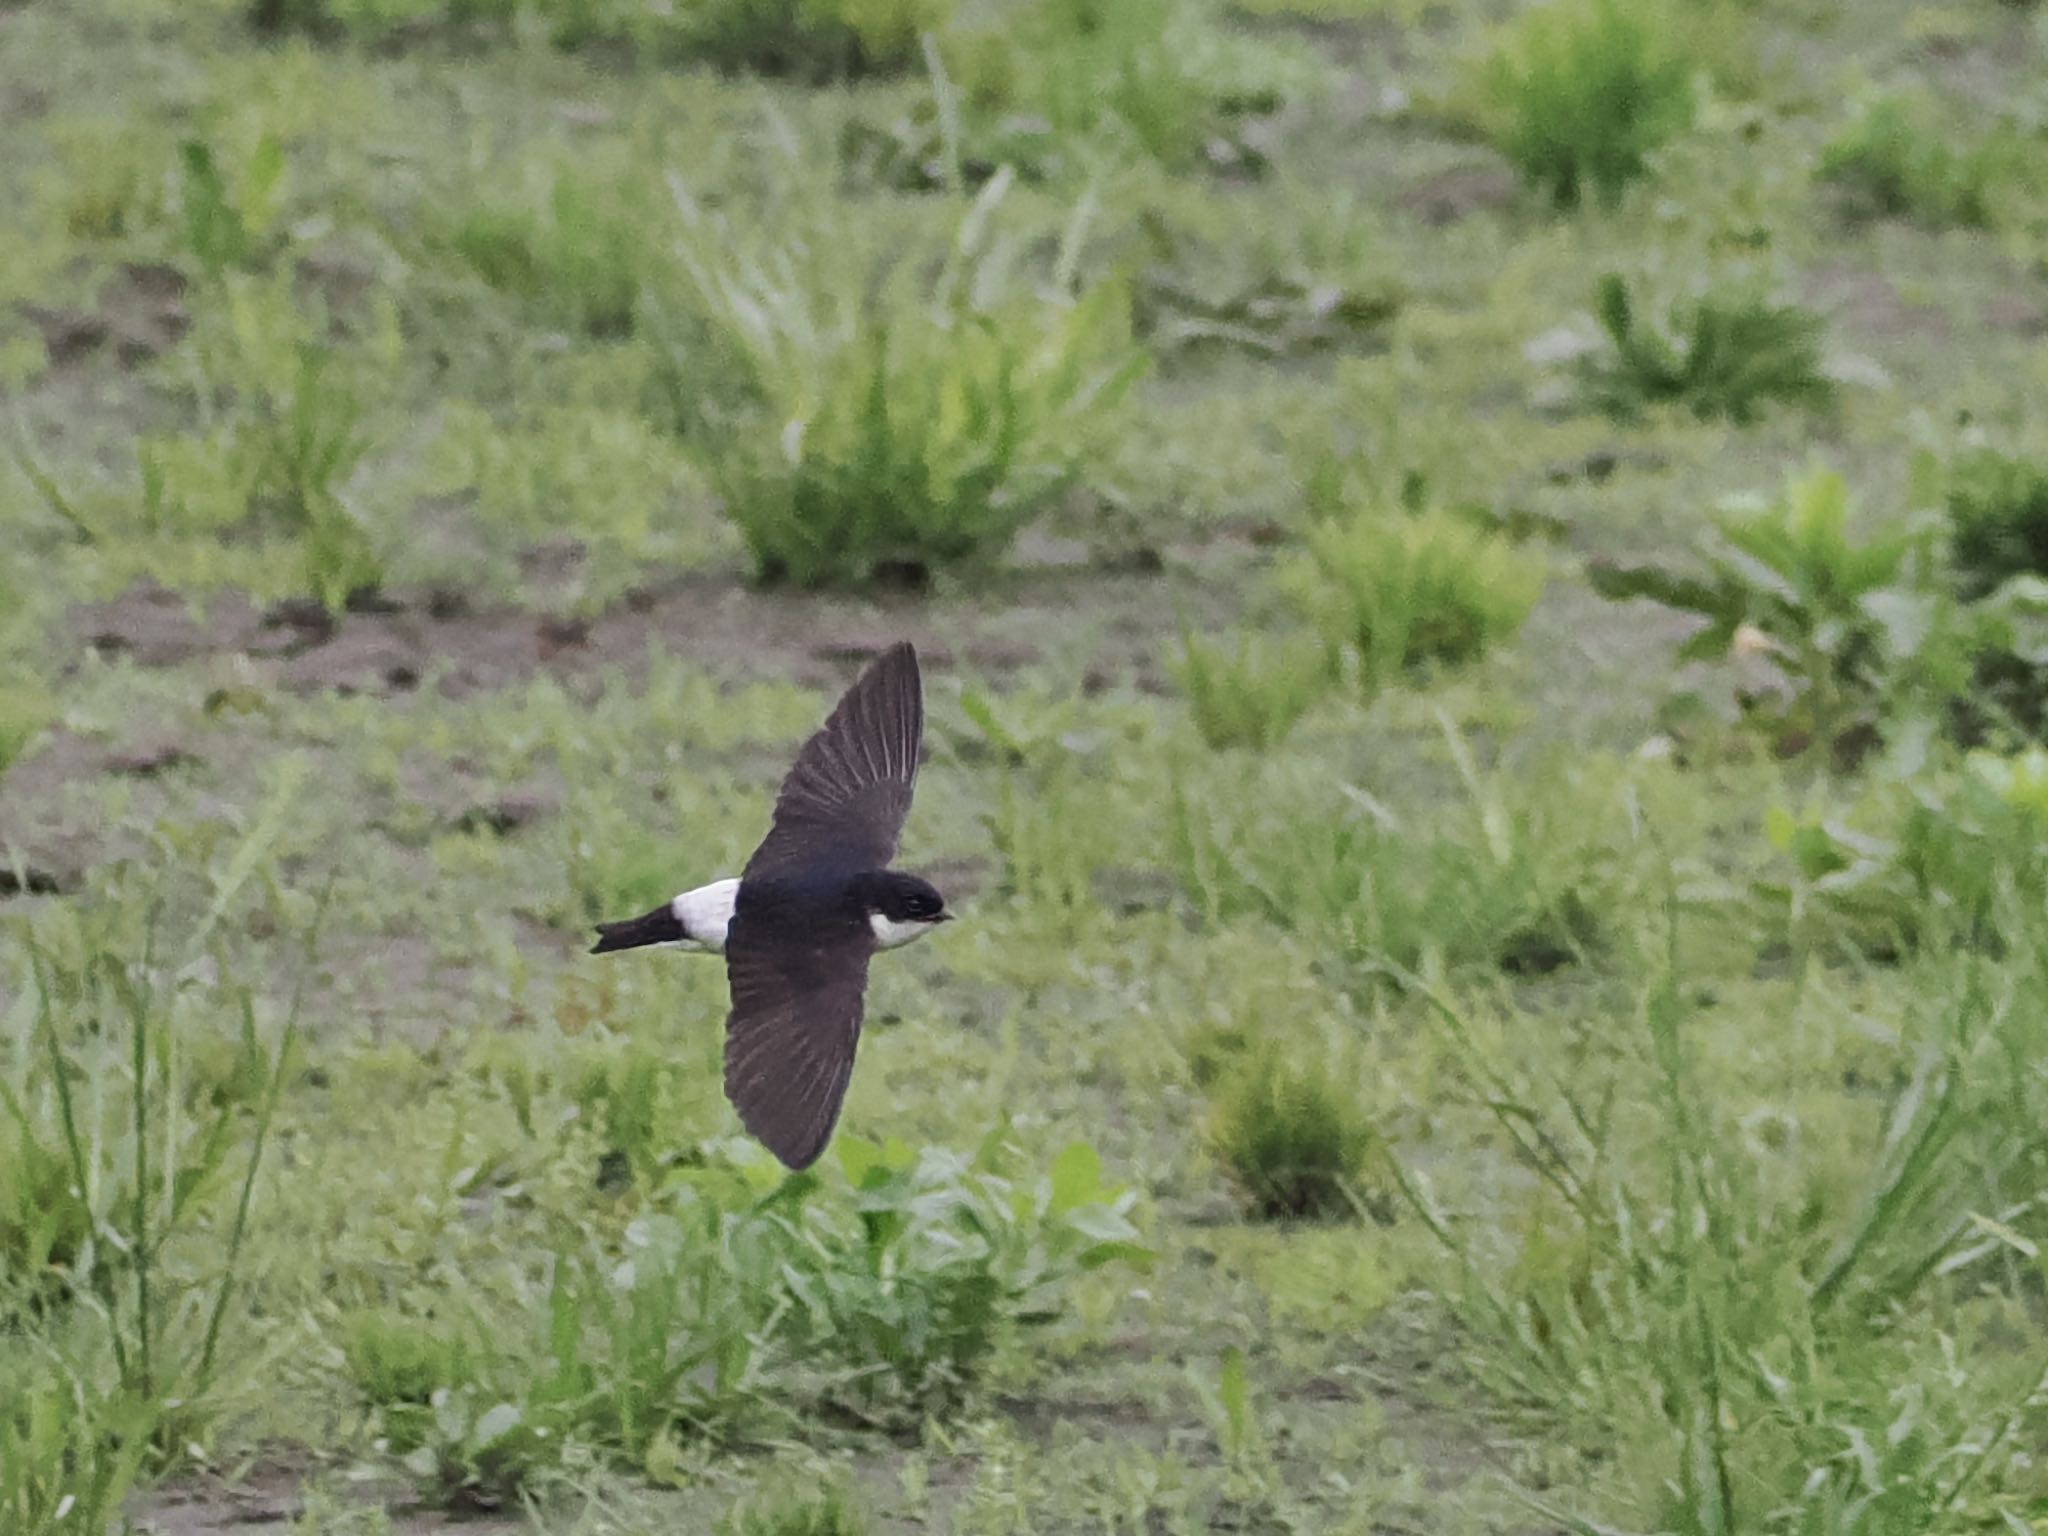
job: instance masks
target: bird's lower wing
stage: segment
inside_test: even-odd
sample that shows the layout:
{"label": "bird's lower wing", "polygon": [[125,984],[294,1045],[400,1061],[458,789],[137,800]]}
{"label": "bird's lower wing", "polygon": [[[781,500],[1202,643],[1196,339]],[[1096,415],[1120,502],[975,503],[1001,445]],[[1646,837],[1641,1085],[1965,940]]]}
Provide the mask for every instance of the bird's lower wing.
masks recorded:
{"label": "bird's lower wing", "polygon": [[820,946],[750,938],[743,922],[736,922],[726,950],[731,999],[725,1051],[725,1090],[747,1130],[794,1171],[813,1164],[831,1138],[851,1075],[862,1023],[868,963],[874,946],[864,939],[836,940]]}

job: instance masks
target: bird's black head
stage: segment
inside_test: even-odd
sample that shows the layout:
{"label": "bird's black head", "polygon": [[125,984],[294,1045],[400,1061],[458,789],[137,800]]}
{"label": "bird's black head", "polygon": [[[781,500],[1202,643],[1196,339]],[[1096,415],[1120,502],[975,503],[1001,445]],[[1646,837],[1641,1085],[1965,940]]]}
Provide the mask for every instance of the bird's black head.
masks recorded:
{"label": "bird's black head", "polygon": [[879,871],[861,876],[854,887],[879,944],[886,948],[909,942],[952,918],[939,891],[923,878],[895,871]]}

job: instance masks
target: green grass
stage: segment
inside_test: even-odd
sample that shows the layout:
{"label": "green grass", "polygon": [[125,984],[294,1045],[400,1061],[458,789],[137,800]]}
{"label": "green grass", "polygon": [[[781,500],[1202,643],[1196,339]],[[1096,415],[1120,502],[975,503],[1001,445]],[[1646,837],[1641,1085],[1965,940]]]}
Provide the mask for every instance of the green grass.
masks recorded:
{"label": "green grass", "polygon": [[1268,1042],[1218,1088],[1212,1108],[1211,1145],[1213,1153],[1240,1186],[1249,1207],[1262,1217],[1283,1218],[1350,1214],[1358,1197],[1354,1187],[1375,1140],[1341,1081],[1325,1063],[1292,1061],[1277,1046]]}
{"label": "green grass", "polygon": [[1824,369],[1820,318],[1797,305],[1773,303],[1748,292],[1710,292],[1663,321],[1642,314],[1623,277],[1609,273],[1599,284],[1595,310],[1609,347],[1588,360],[1585,370],[1590,398],[1599,408],[1624,419],[1656,405],[1681,404],[1702,418],[1723,417],[1741,426],[1754,422],[1770,407],[1825,409],[1837,400],[1837,387]]}
{"label": "green grass", "polygon": [[1127,301],[1109,282],[1073,298],[1002,292],[1007,242],[983,247],[1009,181],[1001,177],[986,188],[959,227],[953,264],[932,298],[892,281],[878,297],[870,288],[904,270],[867,273],[810,240],[739,260],[732,234],[684,199],[688,307],[672,344],[675,393],[686,400],[687,431],[705,445],[712,477],[764,580],[813,587],[889,578],[922,582],[943,570],[989,566],[1027,525],[1081,487],[1115,425],[1117,408],[1145,363],[1128,340]]}
{"label": "green grass", "polygon": [[1292,573],[1295,601],[1320,632],[1332,663],[1354,666],[1370,689],[1386,686],[1429,669],[1469,664],[1512,637],[1527,619],[1543,588],[1545,576],[1542,552],[1520,547],[1456,514],[1433,507],[1414,514],[1400,508],[1365,506],[1311,528],[1307,538],[1309,559]]}
{"label": "green grass", "polygon": [[2009,140],[1994,139],[1966,147],[1953,146],[1941,134],[1926,104],[1881,96],[1865,104],[1857,116],[1824,147],[1819,176],[1840,193],[1846,211],[1854,217],[1911,219],[1935,227],[1986,227],[1995,221],[2024,161],[2025,149]]}
{"label": "green grass", "polygon": [[[860,1531],[1974,1533],[2040,1524],[2047,875],[2039,252],[2028,21],[2002,6],[1177,0],[1002,6],[682,3],[48,0],[0,16],[0,529],[0,1531],[169,1535],[285,1505],[300,1536],[527,1528],[551,1536]],[[794,1179],[744,1136],[721,1091],[724,966],[680,953],[588,957],[589,927],[743,867],[792,754],[866,653],[904,634],[925,659],[928,750],[902,849],[961,920],[872,966],[859,1062],[831,1154]]]}
{"label": "green grass", "polygon": [[1646,173],[1651,154],[1690,125],[1694,111],[1693,65],[1679,45],[1678,15],[1673,11],[1626,6],[1615,0],[1574,0],[1573,4],[1536,7],[1514,25],[1485,64],[1479,84],[1489,136],[1525,179],[1564,207],[1595,199],[1612,200],[1626,184]]}

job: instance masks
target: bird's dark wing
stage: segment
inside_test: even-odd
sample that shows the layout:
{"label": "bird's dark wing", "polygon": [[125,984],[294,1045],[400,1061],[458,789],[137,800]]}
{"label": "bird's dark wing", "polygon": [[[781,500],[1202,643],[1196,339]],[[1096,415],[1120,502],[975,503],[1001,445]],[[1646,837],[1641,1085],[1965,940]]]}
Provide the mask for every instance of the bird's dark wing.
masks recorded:
{"label": "bird's dark wing", "polygon": [[851,1075],[862,1022],[868,965],[874,946],[870,937],[853,930],[817,940],[791,938],[738,920],[732,926],[726,953],[731,999],[725,1050],[725,1091],[747,1129],[793,1171],[814,1163],[831,1137]]}
{"label": "bird's dark wing", "polygon": [[880,869],[892,860],[910,806],[919,760],[923,723],[921,679],[915,650],[901,641],[882,653],[846,692],[819,731],[806,742],[780,788],[771,829],[743,871],[743,880],[829,865],[855,869]]}

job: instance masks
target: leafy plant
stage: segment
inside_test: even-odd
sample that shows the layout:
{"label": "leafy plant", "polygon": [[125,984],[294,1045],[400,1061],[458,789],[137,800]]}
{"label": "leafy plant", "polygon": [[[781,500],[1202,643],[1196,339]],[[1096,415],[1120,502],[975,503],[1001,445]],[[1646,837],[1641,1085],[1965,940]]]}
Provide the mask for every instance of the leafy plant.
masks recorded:
{"label": "leafy plant", "polygon": [[1273,640],[1248,632],[1239,635],[1234,656],[1183,627],[1179,674],[1198,732],[1213,750],[1243,747],[1262,752],[1278,746],[1305,712],[1328,690],[1329,669],[1318,649],[1285,639]]}
{"label": "leafy plant", "polygon": [[1909,218],[1932,227],[1982,227],[1992,223],[2002,190],[2023,151],[1997,138],[1960,150],[1944,140],[1928,109],[1895,96],[1867,101],[1859,112],[1825,147],[1820,168],[1820,178],[1838,190],[1850,215],[1868,218]]}
{"label": "leafy plant", "polygon": [[[104,1349],[114,1385],[103,1390],[84,1376],[73,1386],[124,1423],[148,1408],[152,1434],[193,1436],[209,1410],[224,1361],[224,1326],[234,1307],[255,1187],[294,1043],[297,1016],[288,1015],[274,1044],[262,1038],[252,995],[228,984],[170,994],[159,981],[153,929],[138,958],[99,946],[93,935],[72,934],[60,949],[29,938],[29,966],[13,1038],[0,1038],[0,1147],[10,1154],[0,1173],[0,1318],[13,1304],[45,1313],[75,1307],[91,1316],[94,1355]],[[193,1056],[204,1037],[204,1019],[238,1016],[241,1029],[217,1092],[210,1099],[194,1093]],[[168,1257],[203,1218],[213,1221],[215,1266],[195,1277]],[[281,795],[240,846],[245,856],[273,832]],[[225,1214],[210,1209],[231,1188],[239,1193]],[[238,883],[231,872],[219,898],[224,906]],[[28,1421],[19,1430],[33,1441],[42,1432]]]}
{"label": "leafy plant", "polygon": [[154,1407],[123,1392],[104,1394],[60,1362],[20,1359],[0,1350],[0,1367],[8,1371],[8,1390],[0,1399],[0,1526],[12,1536],[69,1536],[82,1532],[103,1532],[114,1526],[149,1457],[157,1420]]}
{"label": "leafy plant", "polygon": [[1128,1217],[1135,1195],[1104,1184],[1098,1155],[1085,1143],[1070,1144],[1036,1180],[1013,1173],[1014,1153],[992,1138],[972,1162],[930,1148],[919,1155],[897,1141],[876,1145],[843,1136],[836,1145],[854,1195],[850,1203],[807,1199],[798,1212],[770,1216],[788,1240],[781,1273],[788,1309],[785,1331],[801,1359],[828,1362],[827,1391],[869,1415],[896,1407],[920,1418],[957,1399],[978,1380],[997,1348],[1019,1328],[1050,1323],[1062,1314],[1060,1293],[1077,1274],[1117,1262],[1146,1264],[1151,1256]]}
{"label": "leafy plant", "polygon": [[1527,180],[1567,207],[1592,194],[1608,201],[1647,168],[1649,156],[1693,121],[1694,105],[1691,71],[1674,18],[1660,9],[1612,0],[1572,0],[1526,10],[1483,68],[1480,84],[1487,102],[1486,125],[1493,142]]}
{"label": "leafy plant", "polygon": [[1944,499],[1948,518],[1949,563],[1958,596],[1967,602],[1986,598],[2013,577],[2048,578],[2048,462],[1981,447],[1961,455],[1947,467]]}
{"label": "leafy plant", "polygon": [[183,171],[183,205],[186,245],[205,274],[217,280],[227,271],[257,267],[273,247],[282,209],[282,195],[287,163],[281,141],[266,135],[239,169],[232,189],[218,164],[213,149],[201,140],[187,140],[181,148]]}
{"label": "leafy plant", "polygon": [[1597,830],[1612,819],[1611,784],[1604,774],[1481,774],[1458,736],[1445,732],[1466,795],[1461,801],[1406,817],[1354,785],[1331,784],[1325,772],[1302,784],[1287,783],[1271,770],[1256,791],[1202,797],[1176,785],[1167,854],[1191,905],[1210,922],[1253,916],[1309,939],[1363,985],[1374,956],[1386,956],[1402,967],[1479,966],[1526,975],[1552,972],[1598,949],[1611,932],[1609,914],[1627,890],[1626,868]]}
{"label": "leafy plant", "polygon": [[41,687],[21,684],[0,687],[0,775],[27,751],[54,716],[55,702]]}
{"label": "leafy plant", "polygon": [[1363,507],[1316,523],[1307,534],[1307,558],[1288,573],[1287,590],[1321,634],[1330,658],[1355,661],[1365,685],[1376,690],[1428,665],[1457,666],[1472,662],[1519,631],[1541,594],[1546,581],[1543,557],[1452,512],[1433,507],[1412,514],[1395,508]]}
{"label": "leafy plant", "polygon": [[1376,1138],[1355,1100],[1347,1096],[1326,1063],[1291,1059],[1276,1042],[1264,1039],[1212,1095],[1208,1138],[1212,1152],[1240,1185],[1253,1212],[1267,1218],[1317,1217],[1349,1212],[1353,1198],[1352,1187]]}
{"label": "leafy plant", "polygon": [[1742,425],[1756,420],[1765,405],[1778,403],[1812,409],[1826,408],[1836,399],[1836,387],[1823,369],[1820,319],[1798,305],[1770,303],[1753,295],[1709,293],[1661,324],[1642,319],[1623,278],[1609,273],[1600,282],[1595,310],[1610,346],[1581,364],[1593,399],[1601,409],[1621,419],[1633,419],[1648,405],[1682,403],[1701,419],[1721,417]]}
{"label": "leafy plant", "polygon": [[1913,588],[1914,535],[1901,533],[1864,541],[1851,532],[1847,483],[1833,471],[1819,470],[1791,480],[1777,501],[1739,500],[1720,515],[1703,576],[1662,565],[1593,564],[1588,573],[1595,590],[1614,601],[1645,597],[1707,621],[1679,651],[1686,658],[1724,657],[1739,645],[1769,653],[1783,670],[1795,694],[1790,707],[1760,715],[1784,750],[1838,751],[1855,736],[1876,731],[1908,664],[1919,664],[1936,616],[1932,600]]}
{"label": "leafy plant", "polygon": [[[2005,1061],[2036,1033],[2026,1007],[1995,998],[1967,960],[1930,979],[1915,1003],[1927,1016],[1914,1044],[1899,1050],[1878,1115],[1857,1118],[1853,1144],[1800,1134],[1801,1116],[1773,1100],[1748,1110],[1702,1062],[1704,1036],[1672,957],[1643,998],[1633,1033],[1609,1039],[1612,1070],[1575,1082],[1507,1062],[1483,1048],[1472,1017],[1425,989],[1434,1034],[1460,1065],[1477,1109],[1533,1175],[1510,1257],[1495,1255],[1435,1203],[1419,1175],[1397,1171],[1411,1207],[1450,1251],[1461,1274],[1454,1296],[1475,1361],[1500,1389],[1582,1430],[1627,1472],[1647,1528],[1701,1533],[1769,1527],[1836,1532],[1892,1530],[1876,1512],[1904,1510],[1905,1529],[1964,1531],[1984,1509],[1962,1506],[1999,1488],[2023,1497],[2012,1429],[2038,1389],[2032,1374],[1955,1372],[1939,1384],[1913,1373],[1949,1346],[1936,1329],[1872,1327],[1873,1319],[1911,1316],[1920,1300],[1996,1267],[2004,1245],[1979,1243],[1986,1221],[2004,1232],[2038,1186]],[[1542,1503],[1567,1528],[1588,1528],[1572,1511]],[[1616,1110],[1638,1096],[1651,1106],[1640,1118]]]}
{"label": "leafy plant", "polygon": [[852,1494],[839,1482],[829,1481],[821,1488],[786,1485],[755,1495],[739,1504],[721,1525],[722,1536],[864,1536],[869,1526]]}
{"label": "leafy plant", "polygon": [[440,1388],[432,1394],[421,1442],[402,1462],[419,1480],[423,1491],[438,1504],[460,1508],[494,1509],[518,1495],[557,1463],[560,1442],[553,1425],[536,1421],[519,1402],[507,1399],[493,1401],[474,1387]]}
{"label": "leafy plant", "polygon": [[486,200],[462,213],[446,237],[455,254],[492,287],[524,301],[545,321],[596,338],[616,338],[631,334],[648,262],[644,249],[644,222],[586,177],[564,169],[543,198],[523,200]]}
{"label": "leafy plant", "polygon": [[474,1385],[479,1371],[461,1326],[417,1317],[389,1309],[377,1309],[348,1315],[341,1323],[341,1346],[348,1377],[364,1403],[377,1412],[386,1444],[393,1453],[405,1458],[430,1443],[440,1429],[435,1397],[445,1389]]}
{"label": "leafy plant", "polygon": [[947,37],[944,53],[972,121],[1025,113],[1044,119],[1059,138],[1111,133],[1169,166],[1207,161],[1217,169],[1255,173],[1263,159],[1242,131],[1248,119],[1275,109],[1284,97],[1308,87],[1318,73],[1300,58],[1217,26],[1201,7],[1178,0],[1059,0]]}
{"label": "leafy plant", "polygon": [[[842,256],[800,277],[787,251],[756,258],[685,198],[685,262],[693,282],[701,345],[676,349],[674,378],[682,414],[706,445],[711,476],[747,542],[760,579],[809,587],[861,582],[885,576],[921,581],[940,568],[988,564],[1028,524],[1086,476],[1117,427],[1117,406],[1145,364],[1130,340],[1124,296],[1115,286],[1101,285],[1071,304],[1043,298],[979,298],[990,283],[957,274],[943,283],[937,302],[890,292],[871,300],[855,296]],[[984,190],[962,228],[959,245],[969,270],[981,263],[983,234],[1011,179],[1001,175]]]}

